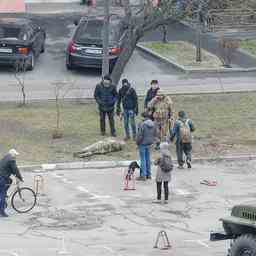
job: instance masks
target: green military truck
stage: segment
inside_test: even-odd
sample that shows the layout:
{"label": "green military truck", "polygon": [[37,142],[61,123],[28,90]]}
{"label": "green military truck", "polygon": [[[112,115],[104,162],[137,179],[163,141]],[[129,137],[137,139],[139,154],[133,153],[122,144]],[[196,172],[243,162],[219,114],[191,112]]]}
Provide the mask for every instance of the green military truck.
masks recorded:
{"label": "green military truck", "polygon": [[256,256],[256,206],[248,205],[237,205],[232,208],[231,216],[226,217],[221,219],[225,233],[210,233],[210,241],[217,241],[229,239],[231,240],[230,247],[227,256]]}

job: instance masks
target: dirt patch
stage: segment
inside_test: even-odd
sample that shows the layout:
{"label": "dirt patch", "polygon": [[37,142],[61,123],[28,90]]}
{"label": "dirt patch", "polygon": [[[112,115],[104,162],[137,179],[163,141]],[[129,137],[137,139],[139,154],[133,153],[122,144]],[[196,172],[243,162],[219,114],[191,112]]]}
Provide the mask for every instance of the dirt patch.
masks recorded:
{"label": "dirt patch", "polygon": [[46,211],[39,212],[32,214],[28,221],[26,223],[27,225],[31,225],[35,228],[47,228],[57,230],[55,229],[67,230],[72,229],[83,230],[87,230],[94,229],[99,227],[103,224],[103,220],[98,216],[94,214],[91,210],[85,209],[87,207],[84,207],[83,210],[79,210],[73,211],[66,209],[53,209]]}

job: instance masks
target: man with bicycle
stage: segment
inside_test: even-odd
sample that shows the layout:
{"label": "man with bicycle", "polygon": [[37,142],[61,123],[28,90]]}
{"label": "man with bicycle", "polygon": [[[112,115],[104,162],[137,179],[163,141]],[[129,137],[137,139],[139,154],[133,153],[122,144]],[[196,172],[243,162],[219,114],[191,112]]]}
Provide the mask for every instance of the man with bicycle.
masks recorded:
{"label": "man with bicycle", "polygon": [[16,176],[20,181],[24,181],[17,166],[16,161],[16,156],[20,154],[14,149],[11,149],[0,161],[0,217],[8,217],[8,216],[5,212],[5,205],[6,195],[9,188],[13,180],[9,177],[12,175]]}

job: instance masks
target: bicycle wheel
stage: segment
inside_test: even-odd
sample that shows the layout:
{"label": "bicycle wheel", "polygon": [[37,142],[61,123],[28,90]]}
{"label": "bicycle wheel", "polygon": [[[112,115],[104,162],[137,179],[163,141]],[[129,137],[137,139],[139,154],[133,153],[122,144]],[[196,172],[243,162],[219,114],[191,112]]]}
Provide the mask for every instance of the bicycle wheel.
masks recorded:
{"label": "bicycle wheel", "polygon": [[28,212],[33,209],[36,203],[36,196],[35,192],[31,189],[27,187],[21,187],[23,188],[19,188],[12,196],[11,201],[12,208],[19,213],[24,213]]}

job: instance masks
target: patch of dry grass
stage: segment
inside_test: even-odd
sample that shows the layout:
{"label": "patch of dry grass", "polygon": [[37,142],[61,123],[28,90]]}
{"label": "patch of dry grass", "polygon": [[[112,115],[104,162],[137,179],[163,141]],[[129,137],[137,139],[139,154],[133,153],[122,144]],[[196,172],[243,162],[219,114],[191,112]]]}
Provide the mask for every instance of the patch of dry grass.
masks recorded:
{"label": "patch of dry grass", "polygon": [[142,43],[143,46],[173,61],[188,68],[219,68],[223,65],[222,64],[218,57],[202,49],[202,62],[196,62],[196,47],[193,45],[187,42],[181,41],[176,41],[172,42],[165,43],[157,42],[148,42]]}
{"label": "patch of dry grass", "polygon": [[[32,103],[23,108],[18,107],[14,104],[0,103],[0,155],[4,154],[10,147],[16,147],[21,153],[18,163],[28,164],[69,161],[78,160],[73,158],[73,152],[81,150],[85,146],[95,142],[102,138],[99,134],[99,120],[97,108],[94,103],[82,104],[65,102],[62,104],[61,119],[61,125],[64,138],[52,140],[52,133],[55,128],[55,106],[53,102],[45,102],[43,103]],[[255,133],[256,121],[255,111],[256,107],[256,93],[234,93],[230,94],[218,94],[196,95],[172,96],[177,111],[182,109],[188,112],[189,116],[193,119],[197,129],[194,135],[194,155],[199,156],[215,156],[228,153],[250,153],[255,152],[256,146],[256,135]],[[127,159],[133,159],[137,158],[136,146],[133,142],[129,142],[126,146],[124,151],[101,156],[96,156],[92,159],[101,160],[107,160],[114,159],[118,160]],[[117,132],[119,137],[122,138],[123,134],[122,122],[117,121]],[[175,147],[173,145],[172,149],[174,154]]]}

